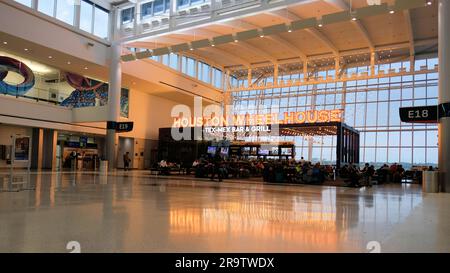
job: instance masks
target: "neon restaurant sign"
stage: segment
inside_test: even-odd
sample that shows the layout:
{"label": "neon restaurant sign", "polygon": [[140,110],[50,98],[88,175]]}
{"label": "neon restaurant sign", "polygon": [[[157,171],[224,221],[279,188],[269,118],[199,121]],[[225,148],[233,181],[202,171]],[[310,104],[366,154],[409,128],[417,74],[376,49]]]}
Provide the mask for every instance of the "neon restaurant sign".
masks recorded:
{"label": "neon restaurant sign", "polygon": [[318,123],[337,122],[341,122],[343,118],[343,110],[339,109],[334,110],[312,110],[293,112],[284,112],[281,120],[279,113],[257,114],[249,114],[233,115],[231,119],[226,116],[198,117],[175,117],[172,127],[175,128],[198,127],[219,127],[240,126],[242,127],[257,126],[261,129],[265,125],[288,124]]}

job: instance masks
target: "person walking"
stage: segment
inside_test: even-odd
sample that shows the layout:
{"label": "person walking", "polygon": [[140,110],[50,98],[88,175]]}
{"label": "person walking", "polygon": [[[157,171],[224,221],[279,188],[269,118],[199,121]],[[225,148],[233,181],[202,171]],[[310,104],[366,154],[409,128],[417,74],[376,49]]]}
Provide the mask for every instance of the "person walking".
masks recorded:
{"label": "person walking", "polygon": [[124,169],[125,171],[129,171],[129,170],[131,159],[129,155],[129,152],[126,152],[123,156]]}
{"label": "person walking", "polygon": [[218,154],[217,153],[213,159],[213,164],[212,168],[213,168],[210,180],[214,181],[214,178],[217,173],[219,181],[220,182],[221,182],[223,178],[222,160],[221,156]]}

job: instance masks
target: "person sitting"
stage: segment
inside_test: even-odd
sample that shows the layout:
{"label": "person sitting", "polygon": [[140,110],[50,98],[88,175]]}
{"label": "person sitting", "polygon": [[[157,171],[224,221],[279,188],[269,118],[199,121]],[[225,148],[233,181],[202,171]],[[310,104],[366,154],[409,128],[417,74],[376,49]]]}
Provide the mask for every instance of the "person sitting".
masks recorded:
{"label": "person sitting", "polygon": [[168,163],[163,159],[162,159],[159,164],[159,168],[160,168],[162,176],[163,175],[170,175],[170,169]]}
{"label": "person sitting", "polygon": [[391,165],[389,169],[389,176],[388,174],[389,182],[390,182],[394,181],[394,175],[397,171],[397,163],[395,163]]}
{"label": "person sitting", "polygon": [[354,187],[359,187],[360,185],[359,181],[360,179],[360,174],[358,169],[353,166],[353,164],[350,164],[348,168],[348,176],[350,180],[350,182],[349,186]]}
{"label": "person sitting", "polygon": [[323,173],[321,169],[320,163],[316,163],[312,169],[312,178],[311,182],[315,183],[319,183],[319,184],[323,183],[324,179],[324,177]]}
{"label": "person sitting", "polygon": [[189,168],[186,164],[186,174],[189,175],[190,175],[192,169],[193,171],[194,169],[194,174],[196,170],[200,163],[201,162],[197,159],[193,161],[191,168]]}
{"label": "person sitting", "polygon": [[401,183],[402,181],[402,179],[404,175],[405,170],[403,169],[402,165],[398,165],[393,174],[393,182],[396,183]]}
{"label": "person sitting", "polygon": [[339,176],[342,178],[348,178],[349,176],[349,174],[348,165],[344,165],[339,171]]}
{"label": "person sitting", "polygon": [[211,175],[210,180],[214,181],[214,178],[217,173],[219,181],[220,182],[221,182],[223,178],[223,172],[222,159],[219,154],[216,154],[214,157],[213,162],[212,171]]}

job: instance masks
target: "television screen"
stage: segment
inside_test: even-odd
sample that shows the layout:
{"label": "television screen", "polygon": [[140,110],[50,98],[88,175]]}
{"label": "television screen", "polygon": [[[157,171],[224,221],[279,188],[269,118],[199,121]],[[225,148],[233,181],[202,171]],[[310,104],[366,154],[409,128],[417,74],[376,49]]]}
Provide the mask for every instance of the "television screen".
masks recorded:
{"label": "television screen", "polygon": [[261,149],[260,147],[259,151],[259,155],[269,155],[269,150],[267,149]]}
{"label": "television screen", "polygon": [[213,146],[208,146],[207,151],[208,154],[215,154],[216,152],[217,147]]}
{"label": "television screen", "polygon": [[242,154],[245,155],[249,155],[250,153],[250,147],[243,147],[242,150]]}
{"label": "television screen", "polygon": [[227,156],[228,154],[229,148],[227,147],[222,147],[220,151],[220,154],[224,156]]}
{"label": "television screen", "polygon": [[230,154],[234,155],[238,155],[240,150],[240,147],[231,147],[230,150]]}
{"label": "television screen", "polygon": [[271,150],[271,155],[278,155],[278,150],[279,152],[278,147],[272,147]]}
{"label": "television screen", "polygon": [[284,155],[291,155],[292,153],[292,148],[281,148],[281,154]]}

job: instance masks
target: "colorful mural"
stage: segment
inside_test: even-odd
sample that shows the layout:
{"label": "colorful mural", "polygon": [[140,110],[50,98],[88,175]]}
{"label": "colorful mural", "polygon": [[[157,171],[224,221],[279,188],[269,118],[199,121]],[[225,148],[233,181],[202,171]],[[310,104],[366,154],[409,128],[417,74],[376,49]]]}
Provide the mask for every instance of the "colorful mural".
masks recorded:
{"label": "colorful mural", "polygon": [[[27,92],[34,86],[35,82],[35,77],[32,70],[25,64],[15,59],[8,57],[4,56],[0,56],[0,89],[1,93],[16,96],[22,96]],[[7,83],[3,80],[8,76],[9,71],[15,72],[20,74],[24,78],[23,82],[15,85]]]}
{"label": "colorful mural", "polygon": [[[108,101],[108,84],[90,79],[84,78],[80,80],[77,80],[75,84],[73,82],[74,77],[71,77],[71,86],[76,88],[67,98],[62,101],[60,105],[63,106],[77,108],[83,107],[98,106],[102,106],[107,105]],[[129,114],[129,90],[122,87],[121,93],[120,106],[121,104],[120,115],[123,117],[128,118]]]}
{"label": "colorful mural", "polygon": [[[62,82],[69,90],[70,95],[62,96],[60,104],[61,106],[77,108],[83,107],[102,106],[107,105],[108,101],[108,84],[103,82],[92,79],[74,73],[64,72],[64,78],[66,83]],[[35,97],[26,93],[35,87],[36,82],[35,75],[31,69],[24,63],[16,59],[5,56],[0,56],[0,93],[10,95],[31,98]],[[120,106],[121,104],[120,115],[127,118],[129,117],[129,90],[122,88],[121,93]],[[10,71],[20,74],[25,79],[19,83],[12,83],[4,81]],[[48,94],[49,91],[39,89],[41,94]],[[40,97],[38,98],[45,101],[47,99]],[[58,90],[58,86],[52,88]],[[70,92],[71,87],[75,90]]]}

